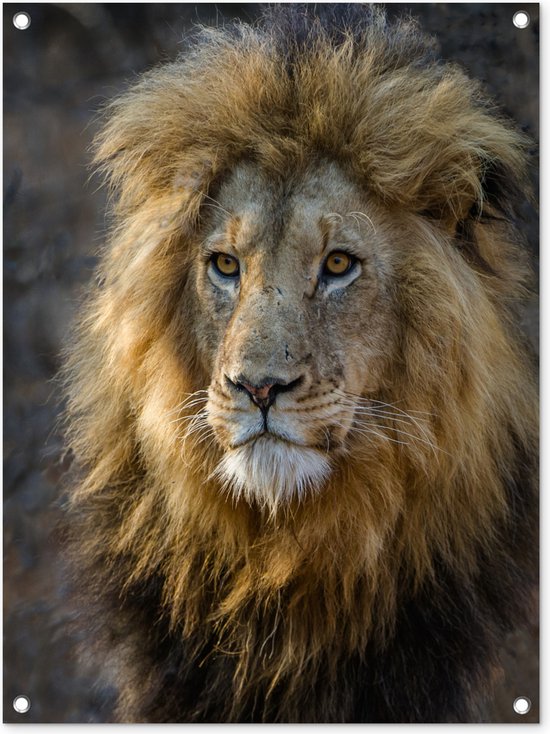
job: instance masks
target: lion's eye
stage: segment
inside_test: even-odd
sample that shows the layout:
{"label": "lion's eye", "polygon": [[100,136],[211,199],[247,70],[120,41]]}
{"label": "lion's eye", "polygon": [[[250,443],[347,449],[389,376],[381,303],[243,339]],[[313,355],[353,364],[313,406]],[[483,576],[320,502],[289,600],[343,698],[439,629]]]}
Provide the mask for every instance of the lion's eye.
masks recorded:
{"label": "lion's eye", "polygon": [[334,251],[329,255],[325,261],[323,269],[323,274],[333,276],[340,277],[348,273],[356,261],[352,256],[342,251]]}
{"label": "lion's eye", "polygon": [[235,257],[224,253],[214,253],[211,258],[211,261],[216,271],[220,274],[226,277],[237,277],[240,271],[239,262]]}

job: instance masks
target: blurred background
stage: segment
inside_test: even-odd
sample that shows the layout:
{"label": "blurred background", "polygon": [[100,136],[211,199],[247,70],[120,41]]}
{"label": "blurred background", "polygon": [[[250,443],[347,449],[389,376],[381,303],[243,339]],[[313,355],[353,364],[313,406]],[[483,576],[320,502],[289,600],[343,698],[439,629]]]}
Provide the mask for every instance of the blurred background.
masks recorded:
{"label": "blurred background", "polygon": [[[185,48],[186,35],[195,23],[220,24],[232,19],[254,20],[262,7],[257,4],[128,3],[46,4],[3,3],[4,76],[4,710],[5,722],[101,722],[110,720],[111,692],[80,672],[73,655],[74,641],[62,562],[53,531],[60,514],[61,481],[69,463],[56,424],[61,402],[54,379],[67,332],[86,283],[92,277],[97,251],[105,235],[104,194],[89,170],[89,146],[97,128],[96,115],[103,103],[125,89],[143,70],[174,57]],[[403,4],[393,3],[386,8],[391,16],[407,12],[419,17],[424,28],[439,39],[443,58],[460,63],[475,77],[482,80],[499,105],[533,140],[532,180],[536,196],[538,184],[537,147],[539,131],[538,4]],[[485,719],[490,722],[538,722],[538,618],[510,637],[503,655],[506,669]],[[526,203],[523,228],[537,269],[538,225],[536,210]],[[525,312],[524,327],[536,350],[538,342],[538,310],[534,303]],[[522,718],[513,712],[513,700],[522,694],[532,700],[532,710]],[[11,702],[20,693],[31,698],[31,710],[23,715],[15,713]],[[26,31],[16,30],[11,19],[19,10],[29,13],[32,23]],[[525,10],[530,14],[530,25],[522,31],[512,25],[514,11]]]}

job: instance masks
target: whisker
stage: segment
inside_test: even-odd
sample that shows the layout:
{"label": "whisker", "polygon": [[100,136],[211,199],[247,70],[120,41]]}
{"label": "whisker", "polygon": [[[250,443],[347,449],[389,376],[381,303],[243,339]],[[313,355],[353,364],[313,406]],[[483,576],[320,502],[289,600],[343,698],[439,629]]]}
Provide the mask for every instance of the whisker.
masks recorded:
{"label": "whisker", "polygon": [[202,413],[204,413],[205,417],[207,415],[206,411],[201,411],[201,413],[196,413],[194,414],[181,416],[170,421],[169,420],[169,424],[179,423],[183,423],[187,421],[192,421],[192,420],[197,418]]}
{"label": "whisker", "polygon": [[406,413],[402,412],[399,413],[385,410],[381,408],[364,406],[358,406],[351,403],[348,404],[344,403],[339,403],[344,411],[354,412],[360,414],[377,415],[381,416],[394,417],[398,419],[408,418],[410,422],[420,421],[419,422],[429,423],[428,419],[424,418],[416,418]]}
{"label": "whisker", "polygon": [[[375,404],[387,407],[394,408],[399,411],[404,412],[398,407],[397,403],[401,403],[405,401],[399,400],[392,403],[388,403],[372,398],[368,398],[359,394],[350,392],[346,392],[336,388],[333,392],[338,395],[350,401],[354,404],[363,404],[370,405]],[[437,417],[437,413],[426,411],[409,409],[408,413],[412,413],[426,415]]]}
{"label": "whisker", "polygon": [[194,188],[193,190],[198,193],[202,194],[203,197],[210,200],[212,204],[205,203],[203,206],[209,206],[213,208],[217,209],[225,213],[229,216],[233,216],[230,212],[221,205],[219,201],[201,191],[201,190]]}
{"label": "whisker", "polygon": [[[450,455],[447,451],[429,441],[414,434],[409,433],[400,429],[395,428],[391,426],[384,426],[376,424],[368,424],[368,427],[372,426],[383,430],[389,430],[395,433],[407,436],[427,445],[434,451],[434,455],[438,451],[445,454]],[[357,430],[362,430],[363,426],[362,428]],[[412,442],[406,442],[409,444]]]}
{"label": "whisker", "polygon": [[421,423],[427,423],[426,419],[418,419],[403,412],[397,413],[376,408],[361,407],[353,409],[346,406],[344,410],[352,413],[356,418],[365,419],[366,417],[385,418],[394,422],[403,423],[407,425],[415,425],[427,441],[430,442],[430,435],[428,428]]}
{"label": "whisker", "polygon": [[183,439],[186,439],[206,428],[210,428],[210,426],[205,419],[200,419],[202,420],[198,420],[194,423],[189,424],[182,435]]}
{"label": "whisker", "polygon": [[[376,401],[379,405],[384,405],[391,408],[401,414],[409,418],[419,429],[423,434],[426,437],[425,429],[419,424],[419,419],[407,413],[394,405],[385,404],[380,401]],[[432,445],[431,442],[427,441]]]}
{"label": "whisker", "polygon": [[[350,414],[355,414],[356,417],[362,420],[369,417],[378,418],[387,418],[393,422],[401,423],[410,426],[415,425],[415,421],[409,418],[407,421],[404,417],[399,417],[399,414],[389,413],[371,412],[367,410],[359,410],[354,411],[350,410]],[[423,435],[425,435],[425,429],[422,430]],[[420,426],[417,427],[421,428]]]}
{"label": "whisker", "polygon": [[328,428],[324,427],[323,430],[325,437],[326,442],[326,446],[325,455],[328,456],[330,449],[330,436]]}
{"label": "whisker", "polygon": [[179,438],[184,441],[189,440],[192,436],[194,441],[198,438],[200,438],[203,434],[207,434],[213,430],[211,426],[205,421],[201,421],[192,426],[187,426],[184,431],[180,434]]}
{"label": "whisker", "polygon": [[208,441],[203,447],[202,451],[209,450],[210,446],[216,443],[216,438],[211,426],[207,425],[208,426],[202,426],[202,432],[195,436],[191,446],[187,437],[183,437],[181,440],[180,459],[185,467],[191,467],[192,452],[190,452],[190,448],[195,449],[202,443]]}
{"label": "whisker", "polygon": [[[341,403],[344,412],[352,413],[359,418],[359,425],[354,425],[349,431],[365,431],[379,435],[373,428],[390,431],[394,433],[407,436],[430,447],[435,455],[437,451],[448,453],[429,440],[425,427],[419,423],[427,420],[414,417],[393,404],[386,403],[378,400],[371,400],[377,405],[357,404],[347,395],[341,391],[334,391],[339,394],[343,394],[345,398]],[[393,422],[413,424],[418,428],[423,437],[408,432],[391,425],[383,425],[368,423],[365,419],[370,416],[376,419],[387,418]],[[368,399],[357,396],[358,402],[369,403]],[[391,407],[392,411],[384,410]],[[411,444],[401,441],[398,443]]]}
{"label": "whisker", "polygon": [[206,432],[204,436],[201,437],[199,441],[196,442],[197,447],[198,446],[209,438],[210,438],[210,441],[206,444],[204,448],[208,448],[215,440],[215,435],[212,430],[211,432]]}
{"label": "whisker", "polygon": [[[372,402],[383,406],[393,408],[398,411],[403,413],[404,411],[397,406],[397,402],[404,402],[402,401],[396,401],[396,403],[387,403],[372,398]],[[418,413],[433,416],[437,416],[437,414],[431,412],[425,411],[410,410],[409,413]]]}
{"label": "whisker", "polygon": [[205,426],[199,426],[194,430],[190,432],[184,432],[178,436],[179,440],[186,442],[190,441],[192,438],[194,442],[199,439],[202,435],[208,432]]}
{"label": "whisker", "polygon": [[355,220],[358,217],[363,217],[372,228],[373,232],[376,233],[376,229],[370,217],[363,212],[358,211],[354,211],[352,212],[348,212],[348,216],[352,216]]}
{"label": "whisker", "polygon": [[[175,407],[166,412],[165,415],[166,417],[174,413],[183,411],[185,408],[190,407],[201,402],[206,402],[208,399],[207,390],[199,390],[195,392],[188,394],[186,398],[180,403]],[[199,393],[206,393],[206,396],[199,395]]]}
{"label": "whisker", "polygon": [[[403,416],[415,424],[424,437],[426,442],[433,447],[433,443],[429,439],[425,427],[420,424],[421,421],[427,422],[427,419],[414,416],[400,408],[394,404],[386,403],[379,400],[373,399],[369,402],[377,404],[375,406],[371,405],[367,405],[368,401],[364,398],[359,398],[359,401],[364,404],[357,407],[360,409],[363,408],[373,411],[371,414],[375,415],[374,411],[380,411],[379,415],[385,414],[388,415],[388,412],[384,409],[389,408],[393,411],[397,411],[397,415]],[[379,408],[376,406],[383,406]]]}
{"label": "whisker", "polygon": [[387,441],[403,445],[410,445],[411,442],[403,441],[396,439],[394,439],[388,436],[373,429],[359,429],[353,426],[349,433],[358,433],[364,435],[375,435]]}
{"label": "whisker", "polygon": [[208,397],[203,397],[199,398],[196,398],[190,402],[186,402],[184,405],[180,406],[179,411],[187,410],[192,407],[206,403],[208,401]]}

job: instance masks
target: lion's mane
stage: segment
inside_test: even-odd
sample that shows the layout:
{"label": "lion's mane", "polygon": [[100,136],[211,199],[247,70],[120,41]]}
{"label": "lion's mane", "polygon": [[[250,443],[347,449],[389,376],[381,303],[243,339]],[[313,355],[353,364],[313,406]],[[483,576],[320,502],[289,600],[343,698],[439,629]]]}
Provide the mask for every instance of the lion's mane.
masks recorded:
{"label": "lion's mane", "polygon": [[[504,634],[524,618],[536,577],[536,404],[533,368],[517,329],[516,306],[525,295],[529,274],[515,228],[515,203],[525,190],[525,142],[459,68],[437,62],[432,44],[409,19],[388,25],[382,13],[360,6],[336,9],[329,5],[318,17],[308,10],[272,9],[259,26],[237,25],[202,31],[183,58],[149,72],[111,106],[97,146],[97,162],[109,178],[114,200],[113,232],[82,316],[66,368],[68,439],[78,460],[68,513],[79,577],[85,582],[88,644],[97,646],[121,693],[116,716],[123,721],[263,721],[286,722],[389,721],[467,721],[475,717],[479,693],[487,689]],[[400,354],[382,399],[411,411],[423,411],[430,428],[430,442],[358,444],[321,493],[269,516],[242,501],[230,503],[210,477],[217,449],[204,443],[182,448],[172,416],[186,394],[208,386],[209,379],[197,355],[192,326],[196,317],[185,285],[192,251],[220,180],[243,158],[277,176],[301,169],[318,156],[337,161],[350,178],[390,210],[409,217],[421,236],[433,240],[434,260],[412,247],[396,282],[401,330]]]}

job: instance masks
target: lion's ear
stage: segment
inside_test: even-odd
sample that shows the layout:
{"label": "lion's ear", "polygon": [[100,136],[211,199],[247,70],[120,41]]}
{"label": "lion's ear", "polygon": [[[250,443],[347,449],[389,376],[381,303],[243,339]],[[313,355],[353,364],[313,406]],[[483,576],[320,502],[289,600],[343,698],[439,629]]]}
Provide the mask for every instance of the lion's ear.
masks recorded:
{"label": "lion's ear", "polygon": [[531,287],[531,272],[525,254],[513,244],[523,237],[519,223],[525,219],[525,205],[531,200],[531,189],[523,166],[518,170],[512,170],[496,159],[486,166],[481,182],[482,196],[473,201],[465,215],[457,219],[450,215],[445,223],[445,228],[457,248],[472,267],[486,275],[497,276],[506,284],[507,297],[509,298],[513,288],[518,287],[518,297],[524,297],[523,286]]}
{"label": "lion's ear", "polygon": [[467,209],[458,217],[450,217],[449,222],[459,234],[467,222],[503,221],[514,227],[520,217],[524,204],[531,199],[532,193],[530,183],[528,179],[526,163],[527,158],[525,150],[515,169],[510,165],[510,161],[495,159],[485,162],[480,177],[480,185],[479,194],[471,202],[466,201]]}
{"label": "lion's ear", "polygon": [[357,152],[352,160],[365,184],[385,201],[395,204],[406,210],[429,215],[451,229],[466,218],[474,205],[482,212],[489,206],[500,211],[508,209],[518,191],[525,187],[525,163],[529,140],[502,116],[495,114],[494,106],[485,96],[479,85],[468,78],[458,67],[437,65],[417,66],[411,64],[404,73],[393,70],[369,80],[369,103],[363,117],[355,127],[353,149]]}
{"label": "lion's ear", "polygon": [[495,160],[479,166],[480,173],[475,175],[480,180],[470,191],[466,190],[462,195],[456,194],[448,199],[434,200],[432,208],[424,209],[421,214],[437,221],[443,230],[460,240],[468,235],[464,234],[471,231],[471,225],[479,221],[498,220],[506,220],[511,224],[516,221],[523,202],[529,198],[530,186],[523,171],[513,171],[500,161]]}
{"label": "lion's ear", "polygon": [[[528,139],[501,121],[496,121],[482,134],[484,118],[480,116],[479,127],[474,125],[476,119],[472,120],[472,138],[462,140],[462,155],[457,155],[448,170],[441,168],[427,186],[432,193],[431,213],[438,218],[450,233],[459,234],[468,222],[494,218],[506,219],[511,223],[515,220],[522,205],[529,197],[530,187],[526,167]],[[453,147],[453,142],[449,140],[449,148]]]}
{"label": "lion's ear", "polygon": [[180,170],[175,172],[172,184],[172,189],[176,194],[180,194],[186,207],[188,218],[192,221],[196,221],[201,205],[210,198],[209,194],[219,177],[220,173],[214,160],[209,157],[198,154],[187,160],[184,167]]}
{"label": "lion's ear", "polygon": [[201,144],[200,135],[194,135],[181,109],[186,107],[183,102],[175,103],[187,89],[175,64],[163,69],[154,70],[142,78],[138,84],[108,106],[103,113],[103,125],[94,142],[94,164],[98,173],[102,175],[112,194],[115,212],[123,218],[147,205],[153,199],[170,199],[176,207],[179,195],[182,213],[192,220],[217,173],[216,155],[211,146]]}

